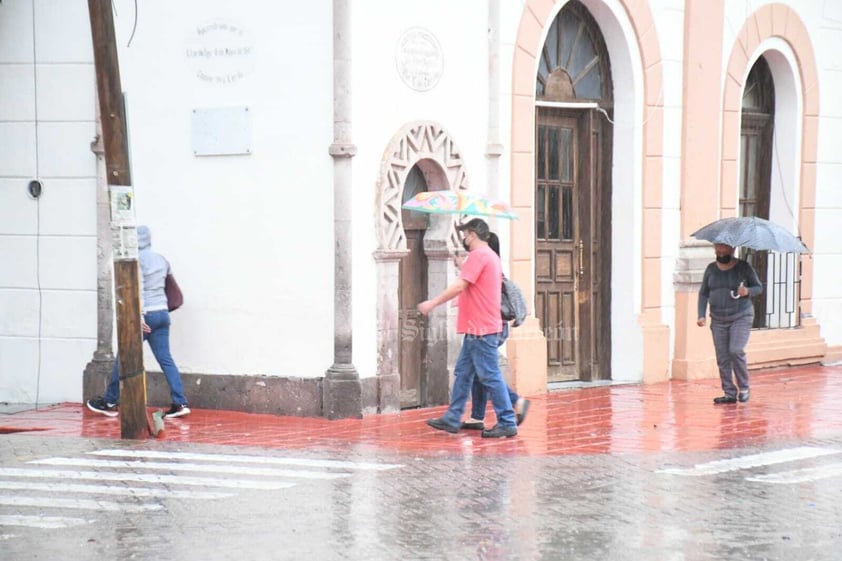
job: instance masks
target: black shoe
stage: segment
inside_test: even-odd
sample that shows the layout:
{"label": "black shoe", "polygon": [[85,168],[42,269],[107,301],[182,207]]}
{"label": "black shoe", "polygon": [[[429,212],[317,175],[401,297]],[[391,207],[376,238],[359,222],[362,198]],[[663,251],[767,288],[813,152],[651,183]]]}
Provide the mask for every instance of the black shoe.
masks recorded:
{"label": "black shoe", "polygon": [[442,419],[438,418],[426,420],[427,424],[433,428],[444,431],[454,434],[458,433],[460,427],[449,424]]}
{"label": "black shoe", "polygon": [[524,399],[523,406],[522,404],[521,412],[516,414],[516,422],[519,427],[522,424],[526,417],[528,410],[530,406],[530,402],[528,399]]}
{"label": "black shoe", "polygon": [[461,429],[474,430],[484,430],[484,422],[480,421],[466,421],[461,424]]}
{"label": "black shoe", "polygon": [[163,418],[174,418],[184,416],[192,413],[187,404],[172,404],[170,409],[164,413]]}
{"label": "black shoe", "polygon": [[116,417],[118,414],[118,409],[117,404],[108,403],[103,397],[96,397],[87,401],[86,404],[87,408],[92,411],[110,417]]}
{"label": "black shoe", "polygon": [[739,391],[738,401],[742,403],[749,401],[750,396],[750,392],[749,390]]}
{"label": "black shoe", "polygon": [[729,396],[720,396],[713,399],[714,404],[732,404],[737,402],[737,398],[733,396]]}
{"label": "black shoe", "polygon": [[518,431],[517,427],[502,426],[498,424],[491,429],[482,431],[482,438],[499,438],[504,437],[509,438],[513,437],[517,435]]}

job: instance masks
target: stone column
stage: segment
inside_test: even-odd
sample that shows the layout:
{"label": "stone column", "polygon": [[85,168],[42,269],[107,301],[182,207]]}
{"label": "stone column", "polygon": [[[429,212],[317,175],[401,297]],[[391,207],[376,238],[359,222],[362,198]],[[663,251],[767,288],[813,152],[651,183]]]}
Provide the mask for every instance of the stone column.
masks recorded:
{"label": "stone column", "polygon": [[675,335],[672,377],[678,379],[718,377],[709,328],[696,327],[696,296],[704,267],[715,258],[708,242],[698,242],[689,236],[695,230],[721,216],[721,208],[734,206],[736,201],[720,201],[721,155],[722,82],[728,77],[722,74],[722,41],[724,30],[724,0],[687,0],[685,7],[685,61],[693,60],[692,66],[685,63],[683,81],[683,103],[682,154],[689,156],[681,159],[681,236],[684,241],[680,244],[675,275]]}
{"label": "stone column", "polygon": [[83,376],[83,399],[102,394],[110,377],[114,359],[113,348],[113,324],[114,319],[113,301],[112,256],[109,196],[107,184],[104,151],[97,103],[97,136],[91,143],[91,149],[96,156],[97,167],[96,180],[97,252],[97,347],[90,362],[86,366]]}
{"label": "stone column", "polygon": [[333,0],[333,43],[334,141],[328,150],[334,161],[334,292],[334,363],[325,373],[323,393],[323,414],[330,419],[362,417],[362,400],[359,374],[352,363],[352,217],[351,209],[352,189],[352,158],[356,152],[356,146],[352,143],[351,110],[351,49],[350,0]]}
{"label": "stone column", "polygon": [[401,259],[410,252],[406,250],[381,250],[374,253],[377,264],[377,318],[378,340],[377,369],[377,390],[378,412],[395,412],[400,410],[400,340],[401,334],[399,300],[391,295],[399,294],[399,269]]}
{"label": "stone column", "polygon": [[709,319],[705,327],[701,328],[696,325],[698,317],[697,307],[699,290],[704,271],[713,258],[712,245],[708,242],[691,239],[680,244],[674,280],[676,298],[675,353],[672,365],[672,379],[686,380],[712,377],[717,375]]}
{"label": "stone column", "polygon": [[488,99],[488,123],[486,152],[487,164],[487,183],[488,195],[496,197],[501,197],[499,181],[500,158],[504,150],[503,146],[500,141],[499,81],[500,37],[500,0],[490,0],[488,6],[488,86],[489,90]]}
{"label": "stone column", "polygon": [[[448,403],[453,370],[461,347],[459,337],[455,331],[455,316],[457,312],[452,301],[435,308],[427,317],[426,349],[426,364],[427,378],[425,402],[431,405]],[[443,292],[456,276],[453,252],[449,247],[446,239],[424,239],[424,248],[428,270],[428,297],[432,297]]]}

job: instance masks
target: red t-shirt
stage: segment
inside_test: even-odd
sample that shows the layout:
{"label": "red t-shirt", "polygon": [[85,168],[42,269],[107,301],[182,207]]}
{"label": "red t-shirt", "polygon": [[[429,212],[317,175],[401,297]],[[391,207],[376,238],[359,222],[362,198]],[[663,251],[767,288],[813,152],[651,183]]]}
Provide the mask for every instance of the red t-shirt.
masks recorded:
{"label": "red t-shirt", "polygon": [[460,273],[460,278],[468,282],[468,286],[459,294],[456,332],[474,335],[485,335],[502,332],[501,303],[502,269],[500,260],[496,253],[486,244],[472,251],[462,265]]}

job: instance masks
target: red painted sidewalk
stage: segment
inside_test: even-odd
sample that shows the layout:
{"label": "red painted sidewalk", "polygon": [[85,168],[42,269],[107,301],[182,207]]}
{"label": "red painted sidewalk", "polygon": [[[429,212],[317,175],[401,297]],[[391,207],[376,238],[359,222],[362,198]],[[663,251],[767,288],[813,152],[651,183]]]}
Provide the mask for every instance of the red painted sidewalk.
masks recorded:
{"label": "red painted sidewalk", "polygon": [[[184,418],[166,420],[164,441],[280,448],[305,448],[334,451],[353,447],[358,451],[370,448],[425,455],[445,453],[541,455],[626,453],[710,450],[762,445],[779,441],[832,437],[842,434],[842,366],[813,366],[752,373],[752,395],[748,404],[712,405],[712,398],[720,393],[717,380],[686,382],[675,381],[648,385],[619,385],[563,390],[532,398],[532,406],[517,438],[497,440],[482,439],[477,431],[462,431],[455,436],[430,429],[423,421],[441,415],[445,408],[440,407],[369,416],[361,420],[330,421],[320,418],[285,417],[201,409]],[[82,404],[65,404],[0,416],[0,434],[21,431],[42,435],[120,439],[119,418],[108,418],[90,412]],[[487,426],[493,425],[493,412],[486,417]]]}

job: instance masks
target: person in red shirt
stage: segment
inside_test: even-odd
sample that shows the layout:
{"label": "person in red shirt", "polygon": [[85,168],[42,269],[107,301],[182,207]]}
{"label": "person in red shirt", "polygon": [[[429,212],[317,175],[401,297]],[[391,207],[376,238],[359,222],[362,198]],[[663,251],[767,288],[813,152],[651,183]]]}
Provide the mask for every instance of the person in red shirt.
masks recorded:
{"label": "person in red shirt", "polygon": [[458,278],[439,295],[418,305],[418,311],[425,315],[440,305],[458,296],[457,333],[464,334],[463,344],[455,366],[455,377],[449,410],[440,418],[430,419],[426,423],[435,429],[455,433],[459,431],[468,396],[475,376],[479,378],[492,402],[498,422],[493,428],[482,431],[482,438],[514,437],[517,433],[516,418],[498,362],[497,351],[502,334],[501,309],[502,268],[498,255],[488,246],[489,228],[483,220],[476,218],[456,227],[457,231],[463,232],[462,240],[471,257],[463,264]]}

